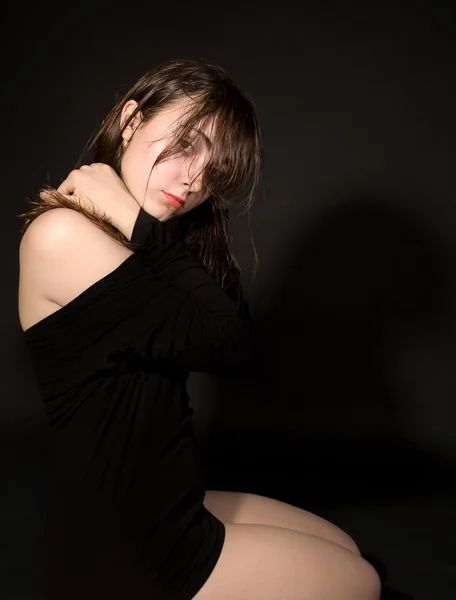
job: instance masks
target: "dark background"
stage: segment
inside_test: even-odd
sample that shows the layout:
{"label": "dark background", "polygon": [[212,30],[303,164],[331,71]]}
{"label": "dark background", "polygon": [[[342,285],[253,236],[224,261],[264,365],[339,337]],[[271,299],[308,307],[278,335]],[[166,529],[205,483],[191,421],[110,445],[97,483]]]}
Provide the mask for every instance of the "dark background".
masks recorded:
{"label": "dark background", "polygon": [[448,3],[332,3],[319,1],[296,7],[286,1],[274,6],[200,2],[132,5],[100,3],[5,5],[3,45],[3,217],[0,221],[3,263],[0,430],[2,477],[0,593],[5,600],[41,598],[46,472],[45,420],[32,367],[23,344],[17,313],[18,252],[20,220],[15,216],[26,208],[26,201],[47,181],[57,186],[73,167],[87,140],[118,93],[156,63],[176,57],[207,58],[220,64],[255,101],[262,125],[266,159],[263,184],[251,214],[251,227],[261,264],[252,280],[253,254],[247,217],[232,220],[235,243],[258,335],[257,374],[252,382],[218,382],[203,375],[192,375],[190,389],[210,488],[257,492],[290,502],[329,518],[353,536],[365,553],[384,563],[388,572],[385,599],[445,600],[456,597],[456,516],[454,486],[456,459],[456,294],[455,59],[454,20]]}

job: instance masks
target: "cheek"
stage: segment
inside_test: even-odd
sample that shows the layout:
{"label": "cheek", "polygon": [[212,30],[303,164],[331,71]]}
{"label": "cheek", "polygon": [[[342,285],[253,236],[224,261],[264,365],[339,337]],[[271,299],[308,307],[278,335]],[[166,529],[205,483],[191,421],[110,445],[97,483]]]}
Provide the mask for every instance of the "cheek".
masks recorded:
{"label": "cheek", "polygon": [[[166,161],[158,163],[152,172],[152,177],[156,177],[160,181],[164,182],[169,181],[173,181],[179,179],[181,166],[174,160],[164,160]],[[156,157],[155,155],[154,161]]]}
{"label": "cheek", "polygon": [[170,187],[172,182],[177,178],[179,172],[180,166],[176,161],[170,160],[161,162],[153,168],[153,166],[160,153],[163,149],[162,144],[154,144],[150,145],[138,143],[128,147],[123,157],[121,167],[123,179],[127,184],[134,195],[143,197],[144,193],[149,189],[166,188]]}
{"label": "cheek", "polygon": [[137,145],[130,145],[127,149],[123,157],[121,167],[123,177],[128,185],[136,190],[143,186],[144,175],[143,177],[145,161],[143,153],[138,152]]}

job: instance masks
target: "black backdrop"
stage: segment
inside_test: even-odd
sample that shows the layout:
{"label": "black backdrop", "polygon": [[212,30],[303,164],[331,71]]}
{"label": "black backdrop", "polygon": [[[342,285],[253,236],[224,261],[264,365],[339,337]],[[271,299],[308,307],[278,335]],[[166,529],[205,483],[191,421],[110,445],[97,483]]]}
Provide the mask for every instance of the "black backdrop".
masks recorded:
{"label": "black backdrop", "polygon": [[[19,218],[26,201],[46,181],[57,184],[73,167],[85,143],[118,91],[159,61],[177,57],[205,57],[221,64],[255,101],[262,124],[266,159],[263,184],[251,214],[251,227],[261,264],[252,280],[253,255],[247,218],[233,219],[236,249],[243,269],[243,282],[258,329],[257,377],[252,383],[218,382],[202,375],[191,376],[190,389],[208,474],[208,486],[255,491],[287,500],[306,481],[299,504],[317,510],[328,504],[376,501],[392,493],[419,494],[452,487],[451,471],[456,461],[456,418],[455,199],[455,44],[450,10],[435,3],[351,5],[319,2],[293,8],[291,2],[269,7],[240,3],[176,2],[171,5],[126,6],[95,2],[60,6],[12,3],[7,8],[3,46],[3,219],[2,369],[0,415],[6,505],[1,519],[15,531],[40,536],[46,472],[44,420],[33,372],[24,348],[17,316]],[[327,494],[327,481],[338,482]]]}

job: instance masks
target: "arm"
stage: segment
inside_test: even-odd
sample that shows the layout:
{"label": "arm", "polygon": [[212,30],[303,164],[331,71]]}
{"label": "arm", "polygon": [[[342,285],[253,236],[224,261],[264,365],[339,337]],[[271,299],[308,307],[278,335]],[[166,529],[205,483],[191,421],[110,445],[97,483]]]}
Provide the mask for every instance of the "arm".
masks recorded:
{"label": "arm", "polygon": [[203,265],[193,258],[183,243],[173,238],[162,223],[141,209],[132,232],[131,241],[139,247],[139,253],[155,279],[155,284],[151,290],[151,301],[157,304],[157,311],[160,321],[153,330],[146,327],[141,346],[143,354],[157,366],[173,364],[194,371],[202,371],[213,374],[222,374],[245,369],[250,364],[251,352],[251,340],[249,322],[241,319],[235,304],[206,271]]}
{"label": "arm", "polygon": [[156,272],[179,289],[190,293],[192,300],[205,307],[209,314],[217,315],[226,319],[238,320],[238,314],[235,305],[227,295],[207,272],[203,265],[194,259],[183,243],[171,236],[162,223],[141,208],[132,233],[131,241],[140,247],[139,252],[144,262]]}

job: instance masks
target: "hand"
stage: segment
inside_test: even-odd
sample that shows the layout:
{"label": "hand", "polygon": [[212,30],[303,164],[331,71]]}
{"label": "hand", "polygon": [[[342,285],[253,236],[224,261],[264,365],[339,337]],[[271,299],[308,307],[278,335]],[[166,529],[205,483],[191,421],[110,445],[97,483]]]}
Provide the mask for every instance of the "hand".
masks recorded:
{"label": "hand", "polygon": [[[140,209],[139,205],[115,171],[109,165],[101,163],[94,163],[90,165],[84,165],[78,169],[73,170],[57,189],[59,193],[72,200],[76,200],[82,205],[97,212],[110,219],[113,225],[123,233],[130,240],[133,227]],[[48,191],[43,191],[39,194],[42,200],[51,204],[55,203]]]}

